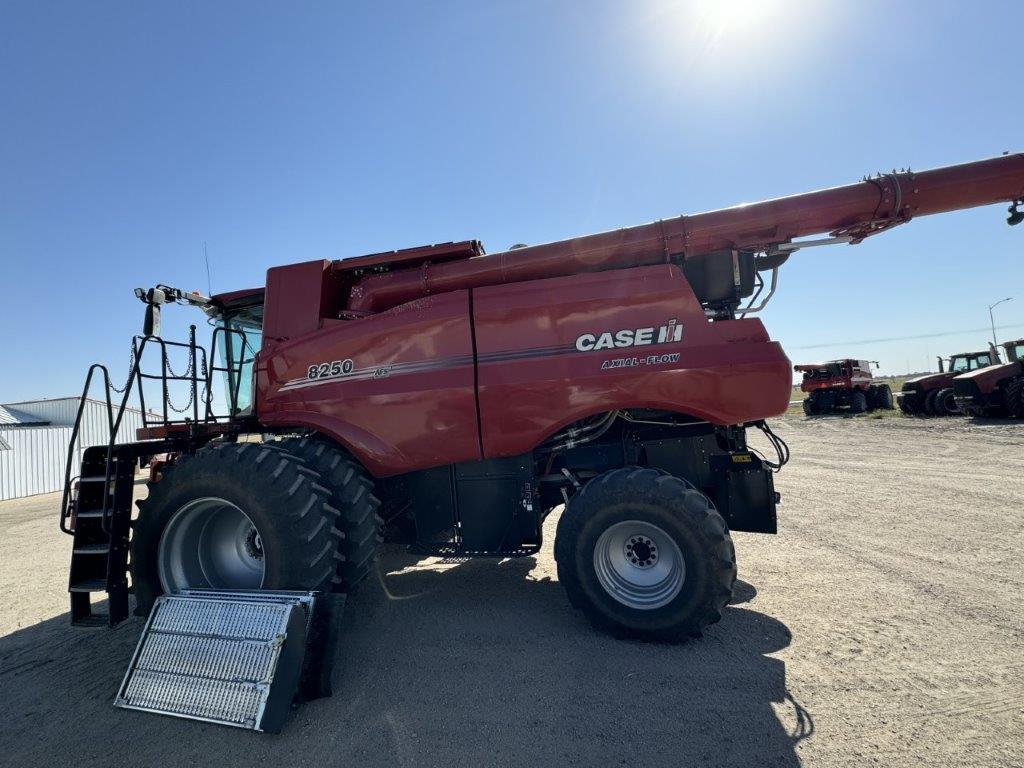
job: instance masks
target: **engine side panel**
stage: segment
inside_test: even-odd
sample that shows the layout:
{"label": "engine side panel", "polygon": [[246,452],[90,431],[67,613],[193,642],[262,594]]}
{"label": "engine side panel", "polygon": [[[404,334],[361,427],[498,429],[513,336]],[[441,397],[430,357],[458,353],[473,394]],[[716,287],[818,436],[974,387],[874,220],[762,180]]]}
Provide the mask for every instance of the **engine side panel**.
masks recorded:
{"label": "engine side panel", "polygon": [[469,291],[458,291],[414,301],[388,312],[353,321],[324,320],[322,329],[291,340],[265,342],[257,375],[257,411],[261,421],[268,426],[301,426],[320,430],[347,446],[374,475],[381,477],[439,465],[481,459],[474,386],[473,347],[469,321]]}
{"label": "engine side panel", "polygon": [[480,288],[473,290],[474,324],[477,344],[479,400],[484,453],[487,458],[525,453],[561,427],[592,414],[627,407],[642,407],[684,412],[724,426],[779,415],[788,407],[791,383],[790,362],[778,344],[770,340],[761,322],[755,319],[709,322],[681,271],[671,264],[630,269]]}
{"label": "engine side panel", "polygon": [[[1024,363],[1017,361],[990,366],[959,375],[954,380],[954,388],[957,381],[971,382],[979,393],[986,395],[992,394],[999,386],[1012,377],[1024,374]],[[969,391],[962,385],[957,390],[966,393]]]}

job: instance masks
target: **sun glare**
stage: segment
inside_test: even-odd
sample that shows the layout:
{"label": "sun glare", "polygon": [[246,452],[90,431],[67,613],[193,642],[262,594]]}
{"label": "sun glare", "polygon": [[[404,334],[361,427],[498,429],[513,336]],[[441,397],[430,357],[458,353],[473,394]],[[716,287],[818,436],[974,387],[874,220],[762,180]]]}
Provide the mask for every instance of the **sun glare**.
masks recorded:
{"label": "sun glare", "polygon": [[717,87],[729,82],[739,83],[745,76],[782,75],[799,66],[814,43],[814,28],[821,30],[826,16],[830,15],[829,4],[807,0],[650,0],[636,19],[641,48],[656,72],[690,87]]}

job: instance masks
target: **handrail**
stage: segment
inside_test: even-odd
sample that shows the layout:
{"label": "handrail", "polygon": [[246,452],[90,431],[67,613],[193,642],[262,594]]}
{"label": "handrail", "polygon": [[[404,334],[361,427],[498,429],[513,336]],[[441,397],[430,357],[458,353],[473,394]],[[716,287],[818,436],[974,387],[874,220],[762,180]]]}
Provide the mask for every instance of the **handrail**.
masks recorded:
{"label": "handrail", "polygon": [[103,364],[95,363],[88,370],[86,379],[69,443],[65,472],[65,478],[59,522],[61,532],[71,535],[73,531],[66,526],[66,514],[71,481],[71,469],[73,461],[76,441],[79,435],[81,420],[94,373],[96,369],[102,370],[105,386],[105,396],[108,420],[108,427],[113,431],[113,414],[110,393],[111,389],[108,369]]}

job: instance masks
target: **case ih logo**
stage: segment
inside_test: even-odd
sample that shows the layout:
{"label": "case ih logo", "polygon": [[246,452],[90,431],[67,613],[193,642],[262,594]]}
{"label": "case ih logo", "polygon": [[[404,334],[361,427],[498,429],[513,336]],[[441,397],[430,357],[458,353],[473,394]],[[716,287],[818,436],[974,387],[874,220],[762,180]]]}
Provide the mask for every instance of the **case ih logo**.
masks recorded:
{"label": "case ih logo", "polygon": [[652,327],[604,332],[599,334],[582,334],[576,339],[575,348],[581,352],[618,348],[622,348],[678,342],[683,338],[683,324],[678,324],[676,319],[672,319],[665,325],[656,328]]}

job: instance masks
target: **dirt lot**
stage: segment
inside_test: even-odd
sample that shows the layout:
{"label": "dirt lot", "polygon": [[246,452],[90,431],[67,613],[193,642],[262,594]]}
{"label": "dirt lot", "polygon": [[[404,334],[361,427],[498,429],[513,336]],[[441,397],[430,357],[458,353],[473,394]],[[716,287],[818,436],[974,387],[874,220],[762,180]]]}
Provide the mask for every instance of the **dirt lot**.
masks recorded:
{"label": "dirt lot", "polygon": [[793,459],[777,482],[784,497],[779,537],[736,534],[741,580],[733,608],[699,641],[675,647],[617,641],[597,634],[569,607],[557,582],[549,545],[538,559],[440,564],[389,551],[381,563],[382,579],[363,588],[349,605],[334,698],[303,706],[278,738],[113,709],[111,703],[141,626],[137,618],[113,632],[78,633],[67,626],[66,570],[70,540],[56,532],[54,496],[0,504],[0,692],[0,765],[355,765],[364,766],[617,765],[1024,766],[1024,564],[1024,425],[802,417],[781,419],[776,428],[793,448]]}

